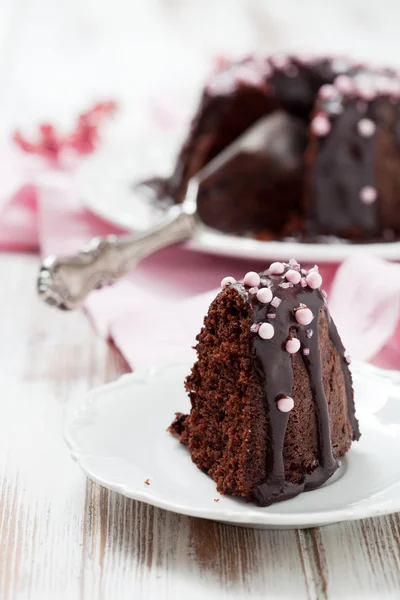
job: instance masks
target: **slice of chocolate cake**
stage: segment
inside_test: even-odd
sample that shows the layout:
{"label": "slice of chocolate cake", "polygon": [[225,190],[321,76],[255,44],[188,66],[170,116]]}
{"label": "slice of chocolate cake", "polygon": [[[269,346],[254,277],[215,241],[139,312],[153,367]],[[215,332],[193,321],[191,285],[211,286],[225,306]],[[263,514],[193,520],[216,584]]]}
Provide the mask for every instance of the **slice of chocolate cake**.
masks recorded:
{"label": "slice of chocolate cake", "polygon": [[274,263],[263,273],[247,273],[242,284],[227,276],[222,282],[222,290],[211,304],[202,329],[197,338],[197,360],[185,384],[192,406],[189,415],[178,414],[169,430],[187,446],[196,465],[212,477],[221,493],[243,497],[264,507],[321,486],[338,469],[340,457],[349,450],[352,440],[358,440],[360,435],[354,407],[352,381],[344,348],[327,308],[324,294],[320,289],[322,279],[316,267],[306,272],[294,259],[287,263]]}

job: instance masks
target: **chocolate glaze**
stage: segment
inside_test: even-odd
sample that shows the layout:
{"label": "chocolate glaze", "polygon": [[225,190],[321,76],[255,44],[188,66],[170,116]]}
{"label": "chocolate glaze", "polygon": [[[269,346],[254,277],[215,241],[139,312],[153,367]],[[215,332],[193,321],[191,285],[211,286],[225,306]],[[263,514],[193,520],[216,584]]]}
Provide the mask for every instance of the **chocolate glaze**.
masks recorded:
{"label": "chocolate glaze", "polygon": [[[322,380],[319,334],[319,321],[321,313],[325,313],[329,326],[329,336],[342,359],[342,367],[346,389],[349,421],[353,429],[353,439],[359,439],[358,423],[354,415],[354,406],[351,375],[345,360],[345,351],[335,326],[330,317],[322,292],[298,284],[285,289],[279,285],[286,280],[279,275],[269,276],[267,271],[261,274],[261,283],[260,288],[268,286],[274,295],[283,301],[276,309],[270,304],[260,303],[255,295],[248,293],[248,287],[238,283],[234,285],[240,294],[245,297],[252,307],[254,323],[272,322],[274,329],[274,336],[267,340],[263,339],[256,333],[251,333],[250,346],[254,365],[259,378],[264,388],[266,421],[269,425],[267,448],[266,480],[253,491],[255,501],[261,506],[267,506],[275,502],[291,498],[306,490],[310,490],[320,486],[338,469],[338,463],[333,456],[328,407]],[[297,337],[301,343],[300,353],[309,376],[309,381],[315,407],[319,445],[319,465],[298,484],[287,481],[285,477],[283,454],[285,435],[290,413],[283,413],[277,407],[277,399],[282,395],[291,396],[293,385],[292,357],[285,349],[286,341],[291,337]],[[310,325],[300,325],[295,318],[295,310],[303,303],[312,311],[314,318]],[[309,338],[305,332],[311,328],[314,334]],[[305,356],[302,351],[306,347],[311,351]],[[267,319],[270,313],[275,313],[275,319]]]}

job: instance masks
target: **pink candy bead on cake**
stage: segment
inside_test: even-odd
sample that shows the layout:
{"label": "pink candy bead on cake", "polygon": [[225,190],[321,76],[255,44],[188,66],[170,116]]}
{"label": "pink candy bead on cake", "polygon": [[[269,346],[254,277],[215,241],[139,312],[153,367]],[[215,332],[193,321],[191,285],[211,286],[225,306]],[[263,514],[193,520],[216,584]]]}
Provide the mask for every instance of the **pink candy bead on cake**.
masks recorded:
{"label": "pink candy bead on cake", "polygon": [[329,100],[335,98],[337,95],[337,91],[333,86],[329,84],[325,84],[320,88],[319,93],[319,97],[324,100]]}
{"label": "pink candy bead on cake", "polygon": [[273,297],[272,291],[267,287],[260,289],[257,293],[257,299],[262,303],[270,303]]}
{"label": "pink candy bead on cake", "polygon": [[284,273],[285,268],[282,262],[275,262],[271,264],[269,268],[269,275],[280,275]]}
{"label": "pink candy bead on cake", "polygon": [[259,336],[263,339],[270,339],[274,336],[275,330],[274,332],[274,327],[269,323],[262,323],[259,328],[258,332]]}
{"label": "pink candy bead on cake", "polygon": [[305,279],[306,283],[310,288],[315,289],[319,288],[322,284],[322,278],[320,274],[318,272],[314,271],[310,271],[307,275]]}
{"label": "pink candy bead on cake", "polygon": [[299,351],[301,345],[299,340],[296,338],[290,338],[286,343],[286,350],[288,353],[293,354]]}
{"label": "pink candy bead on cake", "polygon": [[311,123],[311,128],[313,133],[318,136],[324,136],[329,133],[331,129],[331,125],[329,120],[326,115],[322,114],[315,116]]}
{"label": "pink candy bead on cake", "polygon": [[260,276],[258,273],[254,272],[247,272],[245,276],[243,281],[244,285],[250,286],[253,287],[259,286],[260,282]]}
{"label": "pink candy bead on cake", "polygon": [[377,197],[377,190],[372,186],[364,186],[360,191],[360,199],[363,203],[367,205],[372,204],[376,201]]}
{"label": "pink candy bead on cake", "polygon": [[281,396],[277,401],[277,408],[282,412],[290,412],[294,407],[294,399],[288,396]]}
{"label": "pink candy bead on cake", "polygon": [[236,279],[230,276],[226,276],[221,282],[221,287],[223,288],[231,284],[236,283]]}
{"label": "pink candy bead on cake", "polygon": [[306,325],[310,324],[314,317],[312,312],[309,308],[305,306],[301,306],[301,307],[295,310],[295,317],[297,322],[302,325]]}
{"label": "pink candy bead on cake", "polygon": [[351,78],[345,75],[340,75],[334,80],[334,85],[340,92],[344,94],[348,94],[354,91],[355,87]]}
{"label": "pink candy bead on cake", "polygon": [[301,273],[298,271],[293,269],[289,269],[285,274],[285,278],[290,282],[294,284],[298,284],[300,282],[301,278]]}
{"label": "pink candy bead on cake", "polygon": [[363,137],[368,137],[372,136],[375,132],[376,130],[376,126],[374,122],[370,119],[366,118],[363,118],[358,122],[357,127],[358,133]]}

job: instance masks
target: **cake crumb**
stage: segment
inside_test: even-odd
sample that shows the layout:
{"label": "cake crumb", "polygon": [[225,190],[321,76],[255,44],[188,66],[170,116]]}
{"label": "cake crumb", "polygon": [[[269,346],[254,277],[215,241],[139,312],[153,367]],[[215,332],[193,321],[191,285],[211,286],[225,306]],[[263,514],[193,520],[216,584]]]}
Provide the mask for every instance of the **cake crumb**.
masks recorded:
{"label": "cake crumb", "polygon": [[145,485],[150,486],[149,478],[147,479],[146,479],[144,483]]}
{"label": "cake crumb", "polygon": [[215,498],[214,497],[214,502],[219,502],[219,499]]}

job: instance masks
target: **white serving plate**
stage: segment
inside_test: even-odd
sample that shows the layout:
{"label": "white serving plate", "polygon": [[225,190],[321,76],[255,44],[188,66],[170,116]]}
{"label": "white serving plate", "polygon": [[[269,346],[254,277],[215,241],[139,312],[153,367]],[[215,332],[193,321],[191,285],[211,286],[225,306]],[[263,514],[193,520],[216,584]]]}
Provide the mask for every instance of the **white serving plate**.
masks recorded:
{"label": "white serving plate", "polygon": [[392,513],[400,510],[400,373],[380,370],[364,363],[355,363],[352,367],[354,382],[356,407],[362,436],[343,460],[340,470],[323,487],[267,508],[261,508],[234,498],[220,495],[216,490],[215,483],[194,465],[185,447],[166,431],[176,411],[189,412],[189,401],[183,387],[183,381],[190,368],[189,363],[169,365],[123,376],[117,381],[91,391],[66,425],[65,438],[73,457],[89,478],[128,497],[179,513],[244,526],[260,528],[304,528]]}

